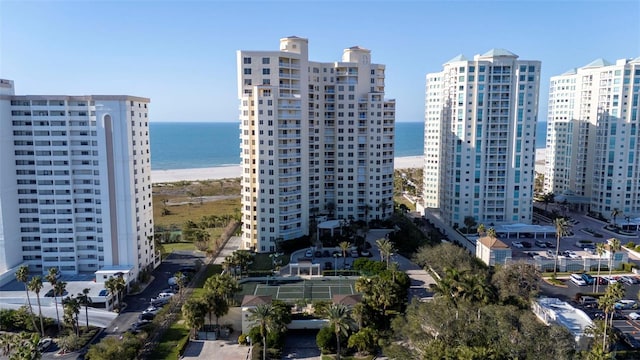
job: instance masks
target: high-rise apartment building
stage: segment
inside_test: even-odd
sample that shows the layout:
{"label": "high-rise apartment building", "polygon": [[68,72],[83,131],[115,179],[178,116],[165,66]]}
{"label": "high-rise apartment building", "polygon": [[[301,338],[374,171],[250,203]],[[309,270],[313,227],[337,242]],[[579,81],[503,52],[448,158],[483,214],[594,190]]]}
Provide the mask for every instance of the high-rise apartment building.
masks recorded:
{"label": "high-rise apartment building", "polygon": [[0,277],[13,277],[12,270],[25,263],[33,274],[46,273],[50,267],[56,267],[64,274],[92,273],[100,269],[116,267],[127,270],[127,278],[135,277],[141,270],[151,268],[156,264],[153,240],[153,220],[148,115],[149,99],[129,96],[16,96],[12,80],[0,80],[0,237]]}
{"label": "high-rise apartment building", "polygon": [[473,217],[476,222],[486,224],[530,223],[532,219],[532,202],[535,154],[535,132],[537,117],[541,63],[537,61],[519,60],[517,55],[502,49],[493,49],[470,60],[461,55],[445,63],[441,72],[428,74],[426,78],[425,130],[424,143],[424,207],[439,209],[442,221],[449,226],[464,226],[465,217]]}
{"label": "high-rise apartment building", "polygon": [[598,59],[584,66],[551,78],[549,95],[546,152],[545,191],[554,193],[559,199],[563,197],[574,207],[609,217],[614,208],[628,216],[640,216],[640,171],[638,146],[640,142],[638,113],[640,90],[640,57],[632,60],[624,59],[611,63],[603,59]]}
{"label": "high-rise apartment building", "polygon": [[308,40],[297,36],[280,39],[280,51],[239,51],[237,55],[238,73],[238,95],[240,99],[240,137],[241,143],[243,247],[262,252],[275,251],[276,240],[290,240],[309,234],[310,219],[325,213],[329,219],[360,220],[366,221],[386,218],[392,213],[394,147],[395,100],[384,100],[385,66],[371,63],[371,51],[358,47],[345,48],[341,61],[326,63],[309,61],[308,56]]}

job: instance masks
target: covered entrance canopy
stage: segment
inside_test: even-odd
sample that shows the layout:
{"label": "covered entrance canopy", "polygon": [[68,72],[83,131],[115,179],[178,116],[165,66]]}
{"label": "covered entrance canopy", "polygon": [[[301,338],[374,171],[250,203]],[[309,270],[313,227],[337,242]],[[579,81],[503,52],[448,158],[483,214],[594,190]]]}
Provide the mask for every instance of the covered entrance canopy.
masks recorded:
{"label": "covered entrance canopy", "polygon": [[556,230],[554,226],[533,225],[517,223],[518,224],[499,225],[494,227],[496,233],[500,236],[504,236],[508,237],[512,234],[516,234],[519,238],[521,234],[531,234],[533,238],[547,238],[547,235],[555,236]]}
{"label": "covered entrance canopy", "polygon": [[342,233],[342,228],[343,220],[328,220],[330,221],[325,221],[317,225],[317,236],[318,240],[320,237],[320,230],[330,230],[331,235],[333,238],[334,234],[334,230],[336,229],[340,229],[340,233]]}

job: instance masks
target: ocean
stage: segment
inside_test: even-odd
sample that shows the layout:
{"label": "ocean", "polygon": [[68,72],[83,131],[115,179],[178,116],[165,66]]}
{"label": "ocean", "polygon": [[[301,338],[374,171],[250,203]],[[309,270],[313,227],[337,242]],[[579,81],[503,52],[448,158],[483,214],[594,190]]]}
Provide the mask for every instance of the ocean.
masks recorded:
{"label": "ocean", "polygon": [[[150,122],[151,162],[152,170],[182,169],[211,167],[240,164],[239,131],[239,124],[235,122]],[[395,153],[396,157],[418,156],[423,154],[423,122],[396,122],[396,149]],[[544,148],[546,136],[546,122],[539,122],[536,131],[536,148]]]}

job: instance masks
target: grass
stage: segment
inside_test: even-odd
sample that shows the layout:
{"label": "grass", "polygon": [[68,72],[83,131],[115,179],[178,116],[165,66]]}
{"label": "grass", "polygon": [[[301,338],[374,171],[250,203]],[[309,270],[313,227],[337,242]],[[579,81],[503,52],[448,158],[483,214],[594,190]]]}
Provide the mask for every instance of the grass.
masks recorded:
{"label": "grass", "polygon": [[[181,229],[183,223],[190,219],[196,223],[201,220],[203,216],[235,214],[240,208],[240,196],[236,198],[205,202],[201,204],[191,204],[168,206],[170,213],[169,215],[162,215],[162,210],[163,206],[160,200],[154,199],[154,222],[155,226],[167,229]],[[213,239],[216,234],[211,234]]]}
{"label": "grass", "polygon": [[157,346],[152,353],[150,357],[152,359],[169,359],[173,360],[179,358],[179,349],[178,345],[187,337],[189,336],[189,330],[182,322],[178,321],[172,324],[166,331]]}
{"label": "grass", "polygon": [[176,243],[166,243],[162,244],[167,254],[171,253],[175,251],[188,250],[194,250],[196,249],[194,243],[190,242],[178,242]]}

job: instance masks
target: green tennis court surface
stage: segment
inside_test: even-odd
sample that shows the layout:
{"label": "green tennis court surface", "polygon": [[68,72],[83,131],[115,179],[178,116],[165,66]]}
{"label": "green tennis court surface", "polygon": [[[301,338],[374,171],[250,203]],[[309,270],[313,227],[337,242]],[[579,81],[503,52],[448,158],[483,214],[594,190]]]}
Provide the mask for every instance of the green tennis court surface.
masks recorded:
{"label": "green tennis court surface", "polygon": [[355,294],[355,280],[342,279],[340,280],[309,280],[257,282],[249,282],[242,284],[242,295],[254,295],[259,296],[270,295],[275,299],[286,301],[294,301],[300,299],[305,299],[310,301],[321,300],[331,300],[333,296],[337,294],[350,295]]}

